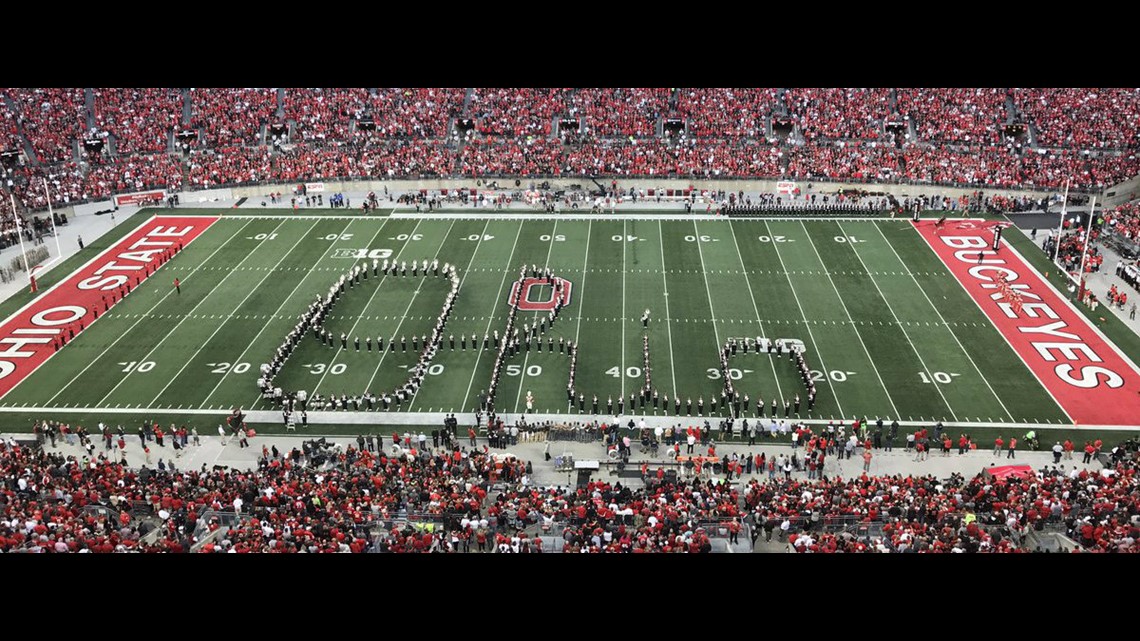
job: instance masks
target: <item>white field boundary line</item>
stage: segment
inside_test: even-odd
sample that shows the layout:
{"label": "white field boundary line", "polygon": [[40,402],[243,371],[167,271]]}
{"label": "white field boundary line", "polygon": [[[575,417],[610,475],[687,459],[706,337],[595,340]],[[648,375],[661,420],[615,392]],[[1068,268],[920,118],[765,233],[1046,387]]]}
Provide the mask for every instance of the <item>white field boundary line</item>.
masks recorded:
{"label": "white field boundary line", "polygon": [[[460,281],[457,295],[462,295],[463,286],[469,274],[473,271],[470,267],[474,264],[475,258],[482,243],[487,234],[490,222],[489,220],[485,222],[479,238],[476,242],[476,246],[467,265],[463,270],[463,274]],[[418,396],[418,392],[422,387],[421,385],[413,394],[412,398],[408,405],[408,411],[412,411],[412,408]],[[453,333],[448,334],[453,336]]]}
{"label": "white field boundary line", "polygon": [[[238,305],[234,307],[235,311],[245,304],[248,300],[265,282],[297,247],[315,227],[317,223],[315,221],[303,234],[299,236],[296,242],[287,251],[282,254],[280,258],[271,270],[268,270],[258,283],[246,294]],[[153,405],[190,364],[201,352],[203,348],[207,345],[228,322],[231,319],[228,319],[218,324],[208,338],[195,350],[193,355],[183,363],[179,369],[168,381],[160,391],[148,404]],[[185,320],[185,316],[180,323]],[[243,357],[245,352],[243,351]]]}
{"label": "white field boundary line", "polygon": [[[590,241],[592,233],[592,219],[587,229],[587,239],[584,253],[582,275],[582,280],[577,288],[579,293],[578,298],[579,311],[584,310],[583,299],[585,289],[584,285],[586,280],[589,253]],[[582,314],[577,314],[574,342],[575,349],[578,349],[581,324]],[[574,399],[569,399],[567,406],[567,412],[572,411]]]}
{"label": "white field boundary line", "polygon": [[[503,268],[501,282],[490,313],[488,315],[488,321],[483,334],[491,332],[491,325],[497,317],[493,310],[503,303],[502,298],[503,290],[508,274],[511,273],[511,268],[521,231],[526,221],[519,220],[519,226],[506,264]],[[474,379],[478,372],[478,365],[485,350],[478,349],[474,366],[467,388],[460,402],[466,402],[470,397],[470,393],[473,386]],[[501,340],[506,341],[509,337],[503,336]],[[478,405],[474,411],[481,411]]]}
{"label": "white field boundary line", "polygon": [[[118,247],[123,240],[147,225],[152,223],[157,216],[153,216],[134,229],[124,234],[109,247],[62,278],[49,288],[40,292],[27,303],[0,322],[0,325],[6,324],[18,316],[44,297],[65,283],[72,277],[81,272],[89,266],[99,261]],[[209,227],[197,236],[200,236],[206,232]]]}
{"label": "white field boundary line", "polygon": [[[118,336],[97,356],[93,359],[67,383],[59,388],[55,395],[50,398],[47,403],[49,405],[65,390],[70,387],[73,383],[114,347],[153,311],[172,294],[168,291],[146,312],[140,315],[136,321]],[[181,282],[185,282],[201,269],[202,265],[207,263],[224,247],[241,233],[253,221],[250,221],[240,227],[227,239],[223,242],[194,268]]]}
{"label": "white field boundary line", "polygon": [[[761,318],[752,287],[738,242],[734,226],[730,226],[730,232],[733,238],[734,244],[743,272],[753,308],[757,318],[760,328],[761,335],[767,336],[764,328],[764,324]],[[782,394],[782,387],[779,381],[779,377],[776,370],[775,363],[776,359],[770,358],[766,360],[770,362],[779,397],[781,400],[788,398]]]}
{"label": "white field boundary line", "polygon": [[[959,284],[967,298],[973,303],[994,329],[1003,339],[1011,351],[1018,357],[1032,377],[1046,392],[1065,416],[1068,422],[1075,425],[1072,418],[1046,385],[1036,374],[1022,355],[1013,345],[1006,336],[975,299],[962,281],[957,277],[935,249],[930,241],[912,225],[910,225],[942,265],[949,271],[955,282]],[[1007,242],[1006,247],[1021,260],[1026,268],[1036,272]],[[1062,300],[1068,300],[1050,285],[1050,289]],[[1042,281],[1049,285],[1047,279],[1041,278]],[[1074,310],[1079,316],[1084,317],[1078,311]],[[984,220],[982,219],[963,219],[967,220]],[[1109,344],[1115,346],[1106,339]]]}
{"label": "white field boundary line", "polygon": [[877,367],[872,359],[859,331],[855,328],[854,320],[845,304],[831,275],[807,229],[805,224],[801,221],[801,225],[810,244],[821,266],[828,278],[845,314],[851,322],[852,326],[873,370],[891,405],[895,417],[899,417],[899,413],[888,388],[883,381]]}
{"label": "white field boundary line", "polygon": [[[195,305],[188,314],[183,316],[175,326],[167,331],[165,335],[142,357],[137,360],[141,363],[147,361],[164,342],[176,333],[178,329],[188,318],[192,314],[214,294],[230,276],[236,273],[240,266],[253,256],[262,245],[247,253],[237,265],[231,270],[208,292]],[[137,371],[137,366],[125,375],[96,405],[101,405],[125,382]],[[276,233],[285,221],[281,221],[270,233]],[[263,282],[270,272],[266,273],[259,282]],[[163,298],[170,295],[169,290]]]}
{"label": "white field boundary line", "polygon": [[937,315],[941,324],[947,329],[959,347],[968,359],[981,379],[1006,413],[1012,422],[1016,420],[1006,406],[998,394],[993,389],[988,380],[981,372],[975,361],[966,350],[954,331],[950,327],[925,290],[903,260],[893,245],[883,232],[880,226],[876,224],[875,227],[899,262],[911,277],[917,287]]}
{"label": "white field boundary line", "polygon": [[[846,416],[842,409],[835,387],[828,374],[829,370],[824,361],[822,351],[818,348],[818,344],[811,329],[795,288],[790,279],[786,266],[778,249],[779,243],[772,242],[772,246],[780,263],[786,281],[795,301],[801,317],[804,321],[804,325],[814,350],[814,355],[818,358],[821,370],[824,374],[821,380],[826,382],[831,392],[841,419]],[[765,223],[766,236],[772,237],[773,233],[769,226]]]}
{"label": "white field boundary line", "polygon": [[[519,377],[519,385],[514,406],[514,413],[519,414],[519,403],[527,374],[526,373],[526,368],[529,361],[530,350],[526,350],[523,363]],[[549,264],[555,241],[558,221],[556,220],[550,234],[550,240],[547,257],[542,267],[544,271]],[[542,310],[537,310],[533,313],[532,322],[536,322]],[[520,286],[519,297],[525,296],[526,292]],[[542,337],[538,335],[538,341],[541,342]]]}
{"label": "white field boundary line", "polygon": [[[958,417],[952,406],[946,398],[941,386],[933,377],[930,369],[909,335],[895,311],[873,276],[869,276],[872,283],[906,338],[911,349],[918,358],[925,373],[935,387],[950,413],[954,421],[958,421]],[[865,272],[869,272],[866,264],[851,243],[843,243],[850,247],[853,253],[859,261]],[[848,236],[841,224],[836,224],[843,235]],[[903,268],[907,269],[904,263]]]}
{"label": "white field boundary line", "polygon": [[[218,382],[198,407],[203,408],[217,391],[228,377],[237,363],[242,362],[248,352],[268,327],[270,323],[266,322],[239,355],[232,366],[222,375]],[[283,298],[282,302],[274,312],[273,316],[279,315],[285,306],[310,276],[316,273],[316,269],[309,269],[290,293]],[[317,264],[334,253],[330,251],[324,254],[318,259]],[[351,222],[341,230],[338,236],[343,235],[351,226]],[[382,231],[387,221],[384,222],[377,231],[377,235]],[[311,233],[311,229],[307,233]]]}
{"label": "white field boundary line", "polygon": [[675,366],[671,330],[671,320],[669,308],[669,297],[667,283],[665,259],[664,260],[665,251],[663,240],[663,226],[659,221],[658,223],[662,270],[663,288],[666,317],[666,326],[667,330],[671,377],[673,386],[671,390],[676,390],[676,385]]}
{"label": "white field boundary line", "polygon": [[[408,425],[438,425],[447,414],[442,412],[342,411],[309,411],[309,423],[327,424]],[[142,414],[147,415],[172,414],[190,416],[219,416],[221,410],[211,409],[186,409],[154,407],[116,408],[32,406],[28,407],[0,407],[0,414],[17,414],[26,413],[52,416],[62,414],[108,415]],[[951,428],[1042,429],[1054,429],[1061,428],[1092,432],[1098,430],[1135,433],[1137,425],[1095,425],[1089,424],[1077,426],[1063,423],[966,422],[943,422],[944,427]],[[246,413],[249,422],[281,425],[281,413],[274,410],[251,410]],[[538,422],[548,421],[563,422],[582,420],[580,414],[540,414],[536,413],[531,417]],[[678,418],[670,414],[655,416],[647,415],[643,416],[648,426],[676,426]],[[929,427],[930,421],[898,420],[901,427]],[[802,419],[797,422],[813,425],[826,425],[829,421],[825,419]]]}
{"label": "white field boundary line", "polygon": [[[362,309],[362,312],[357,318],[346,334],[346,339],[351,340],[361,319],[367,315],[363,313],[371,306],[373,300],[381,288],[384,282],[386,282],[388,276],[386,273],[376,284],[374,289]],[[312,390],[308,392],[310,398],[319,393],[320,387],[331,371],[341,351],[348,351],[343,349],[336,349],[335,344],[332,348],[334,352],[332,357],[324,369],[318,382],[314,385]],[[393,264],[398,258],[403,257],[404,252],[413,241],[412,240],[422,221],[418,221],[411,232],[407,233],[408,237],[393,258]],[[381,355],[381,361],[377,364],[377,372],[380,365],[390,350],[386,350]],[[368,244],[371,245],[379,235],[380,231],[379,229]],[[412,302],[415,298],[415,294],[412,295]],[[401,319],[400,326],[404,320]],[[334,342],[336,337],[332,336]],[[396,329],[398,332],[399,324]],[[373,376],[375,376],[375,370]]]}

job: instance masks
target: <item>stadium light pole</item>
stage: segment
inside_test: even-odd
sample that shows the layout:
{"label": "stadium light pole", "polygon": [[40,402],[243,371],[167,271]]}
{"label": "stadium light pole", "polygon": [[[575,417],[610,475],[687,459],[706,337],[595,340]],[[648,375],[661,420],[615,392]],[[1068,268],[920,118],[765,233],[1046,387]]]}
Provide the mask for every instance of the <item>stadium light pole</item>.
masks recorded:
{"label": "stadium light pole", "polygon": [[1078,302],[1082,298],[1084,287],[1084,267],[1088,249],[1090,235],[1094,220],[1095,204],[1096,197],[1094,195],[1091,201],[1088,225],[1087,225],[1085,238],[1082,250],[1080,265],[1077,277],[1077,292]]}
{"label": "stadium light pole", "polygon": [[53,237],[54,235],[57,245],[57,255],[60,260],[62,260],[62,250],[60,244],[60,239],[57,232],[54,218],[54,214],[51,202],[50,193],[46,179],[46,177],[42,177],[45,191],[45,198],[46,198],[49,210],[49,217],[52,222]]}
{"label": "stadium light pole", "polygon": [[22,238],[23,236],[23,226],[21,223],[21,216],[17,213],[14,201],[14,197],[12,193],[10,193],[10,201],[17,228],[17,234],[19,241],[25,269],[29,276],[29,286],[31,283],[32,276],[28,264],[27,256],[24,247]]}
{"label": "stadium light pole", "polygon": [[1059,226],[1054,249],[1053,262],[1056,263],[1059,256],[1059,249],[1064,222],[1067,211],[1067,199],[1069,188],[1069,180],[1067,179],[1065,184],[1065,188],[1061,211]]}

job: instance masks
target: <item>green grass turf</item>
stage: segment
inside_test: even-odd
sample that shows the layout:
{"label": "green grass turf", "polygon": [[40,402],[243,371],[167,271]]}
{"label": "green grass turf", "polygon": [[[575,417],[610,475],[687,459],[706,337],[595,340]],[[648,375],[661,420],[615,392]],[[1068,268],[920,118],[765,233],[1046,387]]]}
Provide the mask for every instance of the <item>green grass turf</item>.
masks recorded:
{"label": "green grass turf", "polygon": [[[254,385],[259,370],[295,323],[299,313],[355,263],[343,250],[387,250],[396,261],[437,260],[459,265],[462,287],[444,335],[481,337],[505,326],[507,296],[521,265],[547,265],[574,284],[573,300],[546,335],[580,342],[577,386],[588,398],[597,393],[603,413],[607,399],[627,398],[644,383],[642,336],[649,335],[653,385],[665,396],[709,400],[722,389],[717,353],[726,338],[760,337],[802,339],[820,393],[814,412],[808,413],[803,385],[788,358],[742,352],[730,360],[730,373],[738,390],[766,403],[801,394],[803,418],[897,417],[905,420],[1061,423],[1064,414],[906,221],[684,220],[401,218],[350,216],[233,215],[229,209],[217,223],[113,309],[0,401],[0,407],[137,408],[141,414],[171,414],[180,410],[268,409]],[[415,362],[410,335],[429,334],[449,285],[440,277],[372,277],[346,292],[325,324],[335,335],[348,334],[350,350],[327,349],[308,334],[277,379],[282,388],[337,395],[393,389]],[[421,390],[402,410],[470,413],[490,379],[494,350],[448,348],[446,339]],[[497,393],[497,408],[511,418],[525,411],[527,391],[534,395],[536,411],[577,414],[577,403],[567,404],[568,356],[527,350],[507,360]],[[408,336],[409,351],[354,351],[351,338]],[[1134,333],[1106,322],[1100,326],[1130,354],[1140,353]],[[1009,237],[1032,262],[1035,255],[1026,238]],[[536,321],[540,312],[519,312],[518,326]],[[176,275],[184,283],[178,296],[167,285]],[[652,311],[648,329],[640,321],[646,308]],[[111,243],[101,238],[91,251]]]}

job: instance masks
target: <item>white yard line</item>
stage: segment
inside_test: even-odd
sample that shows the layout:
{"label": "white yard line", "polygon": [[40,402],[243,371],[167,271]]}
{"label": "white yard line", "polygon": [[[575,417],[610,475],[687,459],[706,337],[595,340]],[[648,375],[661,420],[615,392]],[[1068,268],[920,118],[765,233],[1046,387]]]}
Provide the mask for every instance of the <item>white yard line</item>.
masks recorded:
{"label": "white yard line", "polygon": [[[56,398],[105,355],[126,336],[154,310],[158,308],[172,293],[168,291],[144,314],[140,314],[138,318],[132,325],[122,332],[97,356],[89,361],[87,365],[67,383],[61,387],[45,404],[49,406]],[[223,242],[181,280],[183,284],[196,273],[216,254],[247,227],[251,221],[240,227],[227,239]]]}
{"label": "white yard line", "polygon": [[626,299],[626,264],[628,237],[627,221],[623,220],[622,259],[622,301],[621,324],[621,370],[619,378],[621,382],[621,390],[619,398],[619,402],[624,400],[625,396],[624,392],[626,379],[626,326],[627,322]]}
{"label": "white yard line", "polygon": [[842,298],[826,266],[803,221],[799,221],[810,244],[822,267],[827,275],[828,280],[832,286],[848,320],[852,322],[852,326],[873,370],[883,389],[892,407],[893,415],[897,418],[899,414],[888,389],[883,381],[879,372],[872,359],[859,331],[855,328],[853,319]]}
{"label": "white yard line", "polygon": [[[525,220],[520,220],[518,229],[506,265],[502,271],[503,275],[497,295],[493,300],[492,312],[488,316],[488,321],[484,333],[486,334],[491,331],[491,325],[496,317],[494,310],[505,301],[503,299],[503,287],[507,279],[507,275],[512,273],[512,263],[517,245],[523,226],[525,226]],[[466,402],[470,398],[470,394],[474,379],[478,371],[478,365],[485,350],[478,349],[475,364],[466,390],[463,397],[462,402]],[[506,341],[507,337],[503,335],[502,340]],[[475,411],[480,411],[477,406]]]}
{"label": "white yard line", "polygon": [[669,307],[669,295],[667,286],[666,267],[664,258],[665,252],[663,241],[663,226],[659,221],[659,238],[661,253],[663,288],[666,316],[666,320],[671,377],[672,377],[672,389],[676,391],[676,383],[674,357],[671,332],[671,323]]}
{"label": "white yard line", "polygon": [[[519,381],[519,386],[514,407],[514,413],[519,414],[519,402],[524,385],[526,376],[526,369],[529,358],[530,351],[528,349],[524,356],[524,362],[520,372]],[[550,235],[551,240],[549,245],[548,252],[544,265],[540,266],[544,269],[549,265],[550,259],[554,245],[558,221],[556,220]],[[535,311],[531,322],[536,322],[541,311]],[[520,298],[525,295],[525,291],[520,290],[519,294]],[[542,337],[538,335],[538,340],[541,341]]]}
{"label": "white yard line", "polygon": [[899,255],[889,240],[882,231],[879,225],[875,223],[876,228],[899,262],[907,271],[916,285],[935,312],[941,323],[950,333],[958,346],[967,357],[980,378],[999,403],[1012,422],[1016,420],[1002,401],[1000,397],[993,389],[988,380],[981,372],[977,365],[949,325],[945,320],[924,289]]}
{"label": "white yard line", "polygon": [[[483,241],[487,234],[487,230],[489,227],[490,219],[484,223],[479,240],[476,241],[476,246],[468,263],[468,266],[463,271],[459,286],[459,293],[462,293],[462,288],[468,275],[473,271],[470,267],[474,263],[475,257]],[[418,391],[423,388],[420,386],[414,392],[412,398],[408,404],[408,411],[411,411],[414,404],[418,396]]]}
{"label": "white yard line", "polygon": [[[403,313],[394,333],[398,333],[403,324],[407,319],[408,313],[418,297],[423,285],[428,280],[425,269],[424,275],[416,289],[413,293],[412,297]],[[386,357],[390,353],[394,353],[394,350],[387,350],[382,355],[375,369],[368,382],[360,394],[362,394],[369,391],[376,376],[379,372]],[[439,254],[455,226],[453,220],[444,234],[439,245],[432,256],[432,260],[438,260]],[[363,310],[366,311],[376,293],[380,289],[379,285],[385,281],[381,280],[369,301]],[[354,324],[349,334],[354,336],[355,326],[360,322],[359,318]],[[322,381],[328,374],[328,369],[322,376]],[[422,346],[422,350],[428,349],[426,344]],[[317,388],[313,388],[315,393]]]}
{"label": "white yard line", "polygon": [[706,287],[705,293],[709,303],[710,314],[710,318],[714,328],[714,338],[716,345],[716,353],[720,353],[722,344],[720,340],[719,333],[717,326],[715,312],[711,298],[711,289],[708,282],[707,271],[703,258],[703,252],[700,241],[700,233],[695,220],[693,220],[695,238],[701,263],[701,269]]}
{"label": "white yard line", "polygon": [[[274,317],[280,314],[282,310],[285,306],[309,277],[315,273],[317,273],[314,264],[313,268],[308,269],[306,273],[289,294],[283,298],[281,303],[272,315]],[[249,343],[238,356],[234,363],[242,362],[246,355],[268,326],[266,322]],[[232,365],[222,376],[214,387],[198,407],[203,409],[232,371]],[[317,265],[325,258],[331,255],[331,251],[323,254],[321,258],[317,260]],[[341,236],[352,224],[351,222],[344,227],[340,233]],[[377,236],[388,221],[386,219],[377,232]],[[257,397],[249,406],[252,407],[254,403],[261,399],[260,393]]]}
{"label": "white yard line", "polygon": [[[822,351],[818,348],[818,344],[815,339],[806,315],[800,302],[795,288],[787,274],[787,268],[783,261],[778,248],[780,244],[773,242],[772,245],[776,253],[790,290],[792,293],[801,317],[805,322],[804,326],[812,343],[815,352],[814,356],[819,360],[821,370],[824,374],[822,381],[827,381],[827,386],[831,390],[841,419],[845,416],[835,388],[831,382],[828,373],[829,371],[824,363]],[[773,233],[765,221],[765,230],[768,236],[772,237]]]}
{"label": "white yard line", "polygon": [[[581,324],[583,305],[583,297],[585,290],[584,285],[586,278],[589,252],[590,240],[592,233],[592,218],[588,225],[587,232],[587,240],[584,253],[582,282],[576,288],[578,291],[578,310],[574,342],[575,350],[578,349]],[[572,412],[574,400],[570,399],[568,403],[568,412]]]}
{"label": "white yard line", "polygon": [[[266,271],[264,275],[254,288],[253,287],[233,309],[240,309],[248,300],[265,282],[306,237],[318,223],[314,222],[302,235],[301,234],[289,249],[283,253],[275,265],[273,270]],[[182,365],[148,404],[153,405],[196,357],[201,351],[217,334],[228,321],[218,323],[210,335]],[[185,317],[180,323],[184,321]]]}
{"label": "white yard line", "polygon": [[[176,325],[169,330],[138,362],[144,362],[169,338],[175,334],[177,330],[187,319],[196,310],[211,297],[226,280],[240,269],[241,265],[254,255],[266,243],[262,242],[252,251],[248,252],[242,260],[230,271],[208,292],[195,305],[188,314],[183,316]],[[125,382],[138,370],[135,368],[120,380],[96,405],[101,405]],[[275,233],[285,221],[283,219],[270,233]],[[250,290],[250,294],[255,291],[256,287]],[[170,295],[168,291],[164,298]]]}
{"label": "white yard line", "polygon": [[[738,242],[735,232],[735,225],[730,219],[728,223],[733,239],[735,248],[742,267],[751,301],[759,323],[761,334],[767,338],[752,287]],[[775,362],[776,358],[768,358],[775,380],[778,394],[780,399],[786,399],[782,391],[782,387],[779,381],[779,377],[776,371]]]}
{"label": "white yard line", "polygon": [[[906,338],[912,350],[918,358],[925,374],[935,387],[946,406],[949,410],[954,421],[958,420],[956,413],[946,397],[940,385],[933,377],[930,370],[921,354],[910,338],[908,333],[887,298],[878,285],[874,277],[869,275],[874,286]],[[868,268],[853,246],[851,250],[863,267],[864,271],[868,273]],[[837,226],[846,237],[847,235],[842,225],[837,223]],[[847,243],[850,247],[853,243]]]}

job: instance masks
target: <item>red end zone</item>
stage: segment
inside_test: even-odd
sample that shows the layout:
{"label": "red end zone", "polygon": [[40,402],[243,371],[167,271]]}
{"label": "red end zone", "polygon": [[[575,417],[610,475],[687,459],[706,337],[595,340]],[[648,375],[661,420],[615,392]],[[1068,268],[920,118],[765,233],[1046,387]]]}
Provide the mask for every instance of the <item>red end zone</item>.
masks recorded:
{"label": "red end zone", "polygon": [[0,397],[2,397],[56,352],[55,340],[70,339],[70,332],[79,333],[105,311],[105,307],[113,306],[129,288],[133,288],[162,264],[216,221],[217,217],[186,217],[156,216],[59,283],[52,287],[0,324]]}
{"label": "red end zone", "polygon": [[[943,231],[935,233],[934,221],[919,221],[914,226],[1052,396],[1076,424],[1133,425],[1140,414],[1140,373],[1078,312],[1032,269],[1014,249],[1006,244],[996,253],[991,250],[995,222],[979,221],[948,221]],[[1020,313],[1002,296],[994,279],[1007,277],[1013,289],[1020,292],[1022,303]]]}

